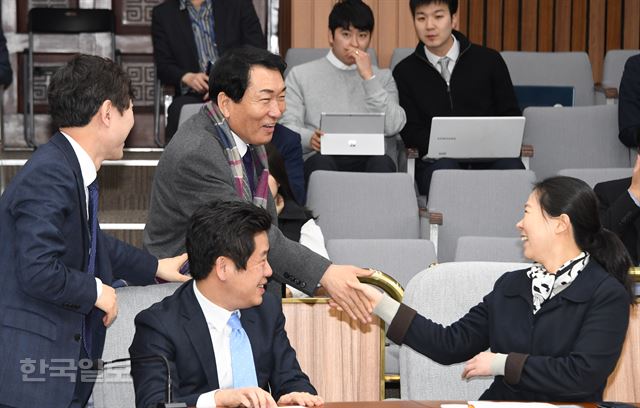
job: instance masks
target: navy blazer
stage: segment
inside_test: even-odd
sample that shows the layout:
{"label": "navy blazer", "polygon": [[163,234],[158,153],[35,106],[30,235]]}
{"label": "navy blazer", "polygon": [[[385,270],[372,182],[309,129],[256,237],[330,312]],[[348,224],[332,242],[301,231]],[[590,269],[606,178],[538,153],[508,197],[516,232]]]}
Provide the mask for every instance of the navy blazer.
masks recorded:
{"label": "navy blazer", "polygon": [[[92,343],[91,358],[101,357],[104,340],[105,328],[101,321],[103,313],[94,307],[96,299],[96,280],[86,272],[90,242],[83,180],[79,164],[72,147],[62,134],[56,133],[48,143],[40,147],[12,181],[0,200],[0,228],[2,239],[0,252],[0,405],[21,406],[68,406],[73,396],[75,385],[68,376],[55,376],[54,367],[64,367],[66,363],[55,363],[54,359],[65,359],[75,367],[81,352],[82,340],[82,325],[86,315],[92,311]],[[134,284],[152,284],[157,268],[157,259],[98,230],[97,246],[96,275],[107,285],[117,279],[124,279]],[[33,359],[37,371],[28,378],[43,378],[38,384],[38,392],[34,392],[34,383],[22,379],[21,360]],[[70,371],[75,381],[75,368]],[[38,373],[43,366],[45,373]],[[41,364],[51,365],[50,369]]]}
{"label": "navy blazer", "polygon": [[507,377],[498,376],[480,398],[491,400],[532,401],[601,401],[607,379],[617,363],[627,331],[630,309],[629,296],[622,284],[604,270],[602,266],[592,259],[569,287],[544,303],[536,315],[532,313],[531,279],[527,277],[525,270],[506,273],[496,281],[493,291],[459,320],[446,328],[420,315],[415,316],[405,332],[398,330],[399,324],[411,309],[403,305],[389,328],[388,333],[401,333],[398,337],[389,336],[397,344],[405,344],[441,364],[451,364],[466,361],[488,348],[495,353],[509,354],[508,360],[526,357],[523,367],[516,374],[517,381],[511,383],[508,366],[506,371]]}
{"label": "navy blazer", "polygon": [[628,190],[631,184],[631,177],[622,179],[608,181],[597,184],[594,189],[599,201],[599,211],[602,224],[604,227],[614,232],[620,237],[631,257],[635,265],[638,265],[640,252],[638,246],[640,243],[638,239],[638,232],[640,229],[640,207],[637,206],[629,194]]}
{"label": "navy blazer", "polygon": [[[195,406],[198,398],[202,394],[219,388],[214,351],[207,323],[194,293],[193,282],[189,281],[178,288],[175,293],[138,314],[135,319],[136,332],[129,350],[131,357],[163,354],[170,362],[174,400],[180,402],[186,402],[188,406]],[[241,311],[241,321],[250,341],[257,374],[258,386],[270,392],[277,401],[280,396],[293,392],[303,392],[316,393],[308,378],[301,370],[284,329],[285,320],[280,301],[266,292],[261,305]],[[137,407],[154,407],[157,402],[164,401],[166,386],[166,374],[162,363],[152,362],[140,362],[132,365],[131,373],[134,381]]]}
{"label": "navy blazer", "polygon": [[301,142],[301,136],[296,132],[280,124],[276,124],[271,142],[281,155],[282,155],[290,186],[297,204],[304,205],[306,201],[306,193],[304,179],[304,163]]}
{"label": "navy blazer", "polygon": [[[188,12],[179,8],[180,0],[168,0],[153,8],[151,29],[153,42],[154,58],[158,75],[163,84],[176,86],[176,94],[180,94],[180,85],[182,76],[188,72],[202,72],[198,59],[197,49]],[[266,41],[258,18],[255,9],[251,0],[214,0],[213,4],[214,26],[217,48],[220,55],[233,48],[245,45],[251,45],[262,48],[266,48]]]}
{"label": "navy blazer", "polygon": [[622,143],[631,148],[637,148],[640,136],[640,54],[629,58],[625,64],[619,90],[618,114],[619,118],[619,138]]}

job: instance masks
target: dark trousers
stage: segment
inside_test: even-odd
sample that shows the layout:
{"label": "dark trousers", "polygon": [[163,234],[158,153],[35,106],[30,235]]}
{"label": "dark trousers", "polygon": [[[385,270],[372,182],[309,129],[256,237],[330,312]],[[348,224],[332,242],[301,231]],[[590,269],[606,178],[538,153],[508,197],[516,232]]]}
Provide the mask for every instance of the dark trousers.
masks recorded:
{"label": "dark trousers", "polygon": [[180,113],[183,105],[199,103],[203,103],[203,95],[194,93],[187,93],[187,94],[174,97],[172,102],[168,109],[167,116],[167,122],[165,132],[165,144],[168,143],[177,130],[179,122]]}
{"label": "dark trousers", "polygon": [[469,162],[461,162],[457,160],[448,158],[443,158],[432,161],[425,161],[418,159],[415,160],[415,178],[420,194],[428,197],[432,175],[435,170],[496,170],[521,169],[525,168],[520,158],[504,158],[491,161]]}
{"label": "dark trousers", "polygon": [[[96,372],[89,371],[83,376],[83,371],[78,367],[73,399],[69,407],[74,408],[85,407],[92,393],[95,382],[95,378]],[[80,360],[88,361],[88,356],[83,347],[81,347]]]}
{"label": "dark trousers", "polygon": [[305,185],[308,185],[309,178],[312,172],[318,170],[338,171],[361,172],[369,172],[388,173],[397,171],[394,161],[387,155],[374,156],[324,155],[317,153],[307,159],[304,164],[304,169]]}

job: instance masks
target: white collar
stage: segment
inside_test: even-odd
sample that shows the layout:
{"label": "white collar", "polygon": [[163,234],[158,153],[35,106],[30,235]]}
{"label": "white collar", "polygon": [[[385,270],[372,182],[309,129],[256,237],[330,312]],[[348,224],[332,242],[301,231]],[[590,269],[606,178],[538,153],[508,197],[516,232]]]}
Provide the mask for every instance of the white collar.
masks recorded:
{"label": "white collar", "polygon": [[335,67],[341,70],[356,70],[357,68],[356,64],[348,65],[345,64],[336,57],[331,48],[329,51],[326,57],[331,64]]}
{"label": "white collar", "polygon": [[[446,55],[455,65],[460,53],[460,43],[452,33],[453,43]],[[432,65],[436,66],[438,62],[442,57],[439,56],[433,53],[428,49],[425,44],[424,49],[427,58]]]}
{"label": "white collar", "polygon": [[71,145],[78,160],[80,166],[84,187],[87,188],[92,182],[96,180],[97,176],[97,172],[94,164],[91,158],[87,152],[80,146],[80,144],[67,134],[61,131],[67,140]]}
{"label": "white collar", "polygon": [[248,144],[241,139],[236,133],[231,130],[231,133],[234,139],[236,146],[237,146],[240,157],[244,157],[248,149]]}
{"label": "white collar", "polygon": [[224,329],[227,324],[230,317],[235,311],[229,311],[220,306],[217,305],[205,297],[198,289],[194,279],[193,286],[194,293],[207,322],[208,326],[213,326],[215,329],[220,331]]}

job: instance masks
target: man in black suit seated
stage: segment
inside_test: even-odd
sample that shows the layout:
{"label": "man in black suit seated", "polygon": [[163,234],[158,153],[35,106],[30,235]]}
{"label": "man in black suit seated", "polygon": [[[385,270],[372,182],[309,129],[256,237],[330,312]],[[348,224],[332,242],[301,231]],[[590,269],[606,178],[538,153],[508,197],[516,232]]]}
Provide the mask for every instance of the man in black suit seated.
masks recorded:
{"label": "man in black suit seated", "polygon": [[600,206],[600,216],[602,224],[605,228],[609,229],[616,233],[621,238],[636,266],[639,262],[640,250],[639,246],[640,242],[638,239],[640,228],[640,155],[638,155],[632,173],[632,177],[604,182],[598,184],[593,188],[598,197]]}
{"label": "man in black suit seated", "polygon": [[[619,235],[636,265],[638,265],[640,257],[639,239],[640,225],[640,158],[639,154],[632,172],[632,177],[600,183],[596,185],[594,189],[600,201],[600,214],[603,226],[613,231]],[[619,140],[629,148],[640,148],[640,53],[628,59],[624,71],[620,86],[620,95],[618,107],[619,113]]]}
{"label": "man in black suit seated", "polygon": [[[193,281],[183,285],[172,295],[138,314],[135,320],[136,330],[133,342],[129,350],[131,357],[162,355],[170,362],[174,400],[198,407],[235,406],[275,408],[276,404],[314,406],[324,403],[299,365],[284,328],[285,319],[282,312],[280,300],[264,290],[272,272],[267,257],[269,250],[268,230],[271,226],[271,217],[267,211],[248,202],[213,201],[200,207],[191,218],[187,233],[186,244]],[[132,365],[137,407],[154,406],[165,398],[165,371],[161,362],[139,362]]]}
{"label": "man in black suit seated", "polygon": [[6,40],[1,25],[0,28],[0,93],[3,87],[11,85],[12,79],[12,70],[9,59],[9,55],[8,50],[6,44]]}
{"label": "man in black suit seated", "polygon": [[151,28],[155,63],[157,68],[157,74],[163,84],[173,85],[176,89],[176,96],[169,108],[166,133],[166,142],[170,140],[177,128],[181,108],[185,104],[202,102],[208,100],[208,67],[220,56],[230,49],[245,45],[251,45],[266,49],[266,41],[254,7],[251,0],[167,0],[153,9]]}
{"label": "man in black suit seated", "polygon": [[619,140],[628,147],[633,148],[637,147],[637,136],[640,131],[640,54],[628,58],[626,62],[619,89]]}

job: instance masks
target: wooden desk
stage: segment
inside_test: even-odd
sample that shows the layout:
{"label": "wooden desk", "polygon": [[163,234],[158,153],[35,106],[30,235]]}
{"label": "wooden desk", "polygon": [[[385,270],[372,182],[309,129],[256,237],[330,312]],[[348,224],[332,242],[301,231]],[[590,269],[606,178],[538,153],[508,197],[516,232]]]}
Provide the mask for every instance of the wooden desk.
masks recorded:
{"label": "wooden desk", "polygon": [[[324,404],[322,408],[440,408],[442,404],[466,404],[466,401],[422,401],[400,400],[390,400],[392,401],[364,402],[336,402]],[[552,403],[558,406],[564,405],[579,406],[585,408],[597,408],[596,403],[566,403]],[[640,407],[640,404],[635,403],[635,407]]]}

